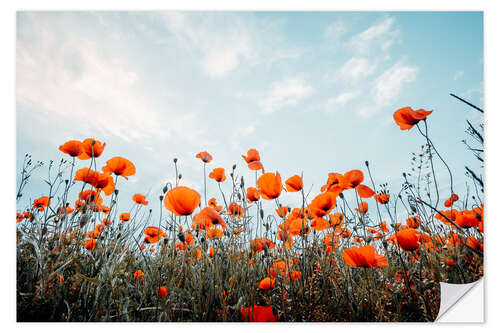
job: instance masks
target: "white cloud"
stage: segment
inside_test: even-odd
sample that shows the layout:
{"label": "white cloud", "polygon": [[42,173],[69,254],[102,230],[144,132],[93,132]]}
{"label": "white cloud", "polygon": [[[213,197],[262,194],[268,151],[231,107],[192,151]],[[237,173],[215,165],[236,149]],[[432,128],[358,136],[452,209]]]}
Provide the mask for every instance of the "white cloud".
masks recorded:
{"label": "white cloud", "polygon": [[310,85],[306,83],[300,78],[294,77],[290,78],[287,78],[273,83],[269,92],[260,103],[264,113],[270,113],[278,110],[286,106],[294,106],[311,95],[314,90]]}
{"label": "white cloud", "polygon": [[375,62],[370,62],[367,58],[359,57],[353,57],[346,62],[339,70],[339,76],[343,79],[347,81],[355,80],[355,81],[361,78],[368,76],[374,72],[377,66]]}
{"label": "white cloud", "polygon": [[336,41],[348,31],[347,25],[344,23],[340,21],[335,21],[327,26],[325,29],[324,34],[324,38],[325,38],[331,41]]}
{"label": "white cloud", "polygon": [[208,15],[200,13],[192,13],[186,14],[179,12],[169,12],[162,15],[165,26],[175,42],[175,47],[179,46],[185,49],[200,66],[203,72],[210,77],[215,78],[223,77],[236,70],[243,65],[253,66],[259,64],[268,64],[279,60],[296,58],[301,55],[301,51],[284,45],[281,34],[276,30],[276,26],[266,21],[229,13],[218,13],[214,15]]}
{"label": "white cloud", "polygon": [[454,80],[456,81],[457,80],[463,77],[464,73],[463,71],[457,71],[454,76],[453,79]]}
{"label": "white cloud", "polygon": [[24,31],[27,35],[18,39],[17,44],[16,73],[16,101],[24,105],[41,109],[44,114],[61,119],[66,119],[68,124],[78,124],[86,127],[86,131],[99,130],[116,136],[128,141],[134,139],[142,139],[152,135],[163,137],[168,133],[160,128],[154,113],[148,112],[157,108],[156,104],[138,87],[139,74],[121,58],[108,56],[103,53],[101,46],[94,41],[74,35],[70,37],[41,22],[32,22],[37,24],[32,26],[28,31]]}
{"label": "white cloud", "polygon": [[340,107],[344,106],[351,101],[356,97],[359,95],[359,91],[346,91],[342,92],[336,96],[328,99],[325,104],[324,106],[326,110],[326,111],[331,112],[337,111]]}
{"label": "white cloud", "polygon": [[392,46],[399,36],[400,34],[399,30],[394,28],[394,18],[391,17],[387,17],[371,26],[362,32],[352,37],[348,43],[355,51],[362,53],[367,53],[378,47],[383,51],[387,51]]}
{"label": "white cloud", "polygon": [[360,114],[364,116],[369,116],[379,111],[382,107],[386,106],[395,101],[395,100],[400,94],[405,84],[415,81],[419,70],[417,66],[405,65],[399,62],[398,62],[386,70],[372,82],[371,92],[371,96],[373,100],[373,104],[368,107],[361,108]]}

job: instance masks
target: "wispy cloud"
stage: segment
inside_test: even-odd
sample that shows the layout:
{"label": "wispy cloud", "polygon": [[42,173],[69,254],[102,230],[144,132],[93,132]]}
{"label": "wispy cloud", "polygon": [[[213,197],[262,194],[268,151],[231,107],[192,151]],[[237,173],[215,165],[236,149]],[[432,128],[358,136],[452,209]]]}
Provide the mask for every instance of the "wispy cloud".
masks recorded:
{"label": "wispy cloud", "polygon": [[418,67],[410,65],[406,65],[400,62],[398,62],[386,70],[374,80],[373,80],[370,93],[373,101],[373,104],[368,107],[364,107],[360,110],[360,114],[364,116],[369,116],[380,110],[380,108],[386,106],[395,101],[400,94],[405,84],[412,82],[416,80],[419,69]]}
{"label": "wispy cloud", "polygon": [[302,78],[296,77],[289,78],[286,78],[272,83],[269,93],[264,97],[260,104],[264,113],[271,113],[280,109],[286,106],[294,106],[305,99],[312,95],[314,90],[312,86],[305,82]]}
{"label": "wispy cloud", "polygon": [[400,30],[394,27],[394,17],[385,17],[384,19],[376,23],[360,33],[351,38],[348,44],[355,50],[360,53],[368,53],[373,50],[379,50],[386,51],[396,42],[400,35]]}
{"label": "wispy cloud", "polygon": [[464,72],[460,70],[461,71],[457,71],[453,77],[454,82],[455,81],[463,77],[464,73]]}
{"label": "wispy cloud", "polygon": [[376,62],[372,62],[366,58],[360,57],[351,58],[340,68],[339,73],[340,78],[346,81],[352,81],[352,80],[356,81],[362,78],[373,74],[377,66]]}

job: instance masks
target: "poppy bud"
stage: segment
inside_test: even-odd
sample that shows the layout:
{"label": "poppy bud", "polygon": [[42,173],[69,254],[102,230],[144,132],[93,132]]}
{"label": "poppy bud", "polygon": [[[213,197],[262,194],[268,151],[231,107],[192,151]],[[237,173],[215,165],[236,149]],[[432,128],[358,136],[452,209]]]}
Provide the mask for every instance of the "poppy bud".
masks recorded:
{"label": "poppy bud", "polygon": [[365,164],[368,168],[369,166],[369,162],[367,161],[365,161]]}
{"label": "poppy bud", "polygon": [[245,177],[241,176],[241,185],[240,185],[242,189],[244,186],[244,178]]}
{"label": "poppy bud", "polygon": [[176,158],[174,158],[173,161],[175,163],[177,163],[178,159]]}
{"label": "poppy bud", "polygon": [[241,195],[238,191],[237,196],[238,196],[238,200],[241,200]]}
{"label": "poppy bud", "polygon": [[232,169],[235,170],[236,168],[236,164],[233,164]]}
{"label": "poppy bud", "polygon": [[261,208],[260,211],[260,215],[262,220],[264,217],[264,212]]}
{"label": "poppy bud", "polygon": [[184,233],[180,232],[178,233],[178,237],[181,242],[185,242],[185,237]]}
{"label": "poppy bud", "polygon": [[343,193],[339,193],[339,197],[342,199],[344,199],[344,197]]}
{"label": "poppy bud", "polygon": [[410,206],[410,207],[413,212],[417,212],[417,210],[415,206],[411,205]]}
{"label": "poppy bud", "polygon": [[234,178],[234,173],[230,173],[231,178]]}
{"label": "poppy bud", "polygon": [[115,195],[118,195],[119,191],[120,190],[116,189],[114,191]]}
{"label": "poppy bud", "polygon": [[163,190],[164,195],[168,190],[168,184],[164,186],[162,192]]}
{"label": "poppy bud", "polygon": [[164,198],[164,196],[162,195],[161,196],[160,194],[159,199],[161,202]]}
{"label": "poppy bud", "polygon": [[182,174],[179,174],[178,177],[178,179],[181,179],[182,178]]}
{"label": "poppy bud", "polygon": [[65,182],[66,186],[69,182],[69,179],[66,179]]}

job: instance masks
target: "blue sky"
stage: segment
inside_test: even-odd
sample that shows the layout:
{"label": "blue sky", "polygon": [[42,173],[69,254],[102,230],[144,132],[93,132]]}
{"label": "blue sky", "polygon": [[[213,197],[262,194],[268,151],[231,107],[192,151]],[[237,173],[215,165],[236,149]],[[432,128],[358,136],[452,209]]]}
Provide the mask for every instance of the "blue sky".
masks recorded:
{"label": "blue sky", "polygon": [[[416,130],[402,132],[392,119],[393,111],[405,106],[435,110],[429,118],[431,138],[455,174],[459,194],[464,192],[464,164],[479,167],[460,141],[465,137],[465,120],[479,121],[477,113],[449,96],[450,91],[479,106],[483,105],[483,14],[478,12],[234,12],[22,12],[17,15],[16,71],[16,146],[18,167],[27,151],[36,159],[58,161],[64,156],[57,148],[67,140],[92,137],[108,143],[98,166],[111,157],[122,156],[134,162],[138,173],[127,182],[120,181],[120,196],[125,202],[119,209],[127,210],[133,193],[150,193],[150,202],[155,202],[165,182],[174,178],[173,157],[179,158],[183,184],[202,191],[202,164],[194,155],[207,149],[214,157],[208,168],[225,167],[228,174],[233,163],[238,164],[237,173],[254,181],[241,156],[250,148],[259,149],[266,171],[279,171],[284,179],[303,171],[306,189],[313,185],[313,194],[326,182],[328,172],[345,172],[351,169],[364,169],[364,160],[370,161],[376,183],[389,182],[394,193],[401,187],[403,171],[408,171],[412,151],[417,152],[423,140]],[[38,177],[45,176],[45,168],[36,174],[26,190],[33,199],[46,193],[47,187]],[[284,194],[283,204],[293,204],[297,198],[291,194]],[[441,166],[438,181],[444,187],[448,180]],[[208,192],[220,199],[212,180]]]}

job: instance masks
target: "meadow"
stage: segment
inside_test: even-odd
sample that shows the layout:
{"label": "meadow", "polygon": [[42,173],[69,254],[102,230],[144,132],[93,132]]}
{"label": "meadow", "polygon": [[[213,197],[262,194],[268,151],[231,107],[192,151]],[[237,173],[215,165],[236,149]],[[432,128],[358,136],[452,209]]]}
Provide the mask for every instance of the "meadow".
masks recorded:
{"label": "meadow", "polygon": [[[354,321],[398,322],[433,321],[439,312],[440,296],[439,282],[470,283],[483,276],[483,182],[481,171],[465,166],[472,190],[465,193],[455,193],[452,174],[441,151],[435,146],[427,125],[432,119],[432,111],[404,107],[394,112],[394,126],[400,126],[402,141],[407,131],[419,131],[424,143],[412,157],[412,173],[402,173],[401,191],[390,194],[388,184],[374,183],[369,161],[353,170],[334,170],[326,176],[319,195],[312,197],[303,174],[283,175],[265,164],[265,152],[252,148],[241,156],[256,178],[247,179],[239,175],[236,166],[229,170],[219,168],[211,153],[203,151],[196,155],[204,176],[203,192],[184,186],[177,159],[172,161],[176,182],[165,184],[162,192],[147,197],[138,192],[132,198],[120,196],[119,188],[137,173],[134,163],[120,156],[102,160],[107,145],[96,138],[62,141],[59,150],[63,158],[59,164],[35,162],[27,153],[18,175],[16,225],[17,321],[76,321],[81,322],[114,321],[136,322],[167,321],[347,322]],[[29,180],[39,169],[48,167],[47,192],[24,207],[19,204],[21,198],[28,196]],[[476,146],[469,146],[470,152],[483,162],[483,126],[468,123],[467,134]],[[283,191],[294,193],[301,205],[290,207],[279,201]],[[438,168],[450,176],[445,191],[439,190],[435,179]],[[207,182],[218,182],[220,192],[207,193]],[[134,203],[130,211],[118,211],[118,202]],[[263,201],[274,203],[273,210],[263,209]],[[220,183],[230,184],[231,190],[223,192]]]}

